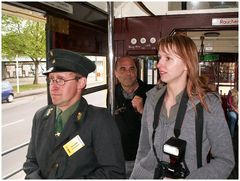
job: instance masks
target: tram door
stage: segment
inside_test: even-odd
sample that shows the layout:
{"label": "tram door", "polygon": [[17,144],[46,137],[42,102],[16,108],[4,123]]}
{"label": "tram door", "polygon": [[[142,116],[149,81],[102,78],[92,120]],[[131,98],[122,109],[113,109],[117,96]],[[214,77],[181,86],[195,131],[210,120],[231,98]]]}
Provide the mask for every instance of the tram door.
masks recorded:
{"label": "tram door", "polygon": [[[104,106],[102,103],[106,104],[106,81],[107,73],[106,69],[107,59],[107,14],[92,8],[85,3],[73,2],[65,3],[66,7],[72,7],[75,14],[65,12],[57,8],[48,5],[51,5],[55,4],[50,2],[28,2],[30,1],[20,2],[7,1],[2,3],[4,12],[14,16],[27,17],[27,19],[40,21],[46,23],[46,52],[53,48],[61,48],[79,52],[91,59],[96,65],[96,71],[88,75],[88,87],[84,93],[89,104],[100,106]],[[2,148],[2,179],[14,179],[18,178],[22,179],[26,176],[22,169],[23,164],[26,158],[27,147],[29,143],[31,132],[31,123],[35,111],[28,111],[25,115],[24,111],[19,116],[24,115],[23,118],[20,122],[25,124],[19,124],[19,120],[18,114],[15,114],[16,116],[7,115],[11,109],[6,109],[5,115],[10,116],[12,122],[2,127]],[[19,103],[15,102],[16,106],[21,107],[27,106],[21,110],[33,110],[40,100],[42,96],[36,96],[36,99],[26,99],[27,104]],[[9,123],[8,117],[3,116],[2,124]],[[46,105],[46,100],[45,102],[41,102],[42,106]],[[44,60],[43,72],[46,68]],[[22,60],[27,57],[18,57]],[[24,79],[30,78],[31,74],[29,77],[24,77]],[[39,75],[44,78],[45,85],[45,76]],[[56,2],[57,6],[61,3]],[[62,5],[65,2],[61,2]]]}

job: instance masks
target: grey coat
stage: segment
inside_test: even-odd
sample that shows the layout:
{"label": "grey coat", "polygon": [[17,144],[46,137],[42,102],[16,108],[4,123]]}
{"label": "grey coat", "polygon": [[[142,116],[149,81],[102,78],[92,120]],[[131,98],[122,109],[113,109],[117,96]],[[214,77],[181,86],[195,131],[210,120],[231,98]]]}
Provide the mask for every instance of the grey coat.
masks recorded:
{"label": "grey coat", "polygon": [[[195,128],[195,109],[189,99],[185,116],[182,125],[180,139],[186,140],[187,144],[186,148],[185,159],[187,165],[190,173],[186,179],[223,179],[228,177],[234,167],[234,156],[232,142],[229,130],[219,98],[214,94],[208,94],[206,100],[210,110],[210,112],[204,111],[203,137],[202,148],[202,167],[198,169],[197,166],[196,145]],[[141,179],[139,178],[149,179],[153,179],[154,170],[157,165],[157,161],[154,155],[152,147],[153,118],[155,106],[158,100],[165,90],[166,86],[158,90],[154,88],[147,93],[147,97],[142,118],[142,124],[140,136],[139,145],[134,168],[130,178],[135,179]],[[156,130],[155,141],[154,145],[155,145],[157,154],[160,160],[169,162],[169,156],[163,153],[162,148],[163,144],[171,137],[174,136],[174,129],[176,114],[174,120],[168,120],[161,110],[159,124]],[[210,149],[211,147],[211,152],[214,158],[208,164],[206,158]],[[197,100],[193,103],[196,105],[199,101]]]}
{"label": "grey coat", "polygon": [[[60,137],[56,138],[54,134],[55,116],[55,106],[53,105],[47,106],[39,110],[35,115],[33,121],[31,141],[30,142],[27,154],[27,159],[23,167],[26,174],[26,178],[34,179],[45,178],[51,178],[55,179],[60,178],[64,179],[81,178],[92,178],[96,179],[103,178],[125,178],[125,172],[124,159],[121,144],[120,134],[110,113],[105,108],[98,108],[87,104],[86,99],[82,98],[81,99],[79,106],[75,112],[67,122]],[[78,135],[86,145],[69,157],[62,146],[77,135]]]}

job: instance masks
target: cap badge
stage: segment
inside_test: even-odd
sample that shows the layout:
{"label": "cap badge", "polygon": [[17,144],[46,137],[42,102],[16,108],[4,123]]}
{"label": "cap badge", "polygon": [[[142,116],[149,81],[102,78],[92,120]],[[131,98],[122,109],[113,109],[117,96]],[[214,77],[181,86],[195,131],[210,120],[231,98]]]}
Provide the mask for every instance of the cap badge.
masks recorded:
{"label": "cap badge", "polygon": [[53,56],[53,52],[51,51],[49,52],[50,56]]}
{"label": "cap badge", "polygon": [[51,67],[46,71],[48,72],[52,72],[54,68],[55,67]]}

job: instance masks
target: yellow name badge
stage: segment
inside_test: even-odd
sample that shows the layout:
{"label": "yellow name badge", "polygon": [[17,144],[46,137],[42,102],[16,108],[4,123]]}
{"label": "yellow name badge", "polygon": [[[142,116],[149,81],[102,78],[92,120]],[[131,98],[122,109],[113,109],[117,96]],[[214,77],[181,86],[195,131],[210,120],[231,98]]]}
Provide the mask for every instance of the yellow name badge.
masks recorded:
{"label": "yellow name badge", "polygon": [[70,156],[76,152],[84,146],[85,146],[84,142],[82,141],[79,135],[76,136],[63,146],[63,147],[68,155],[69,156]]}

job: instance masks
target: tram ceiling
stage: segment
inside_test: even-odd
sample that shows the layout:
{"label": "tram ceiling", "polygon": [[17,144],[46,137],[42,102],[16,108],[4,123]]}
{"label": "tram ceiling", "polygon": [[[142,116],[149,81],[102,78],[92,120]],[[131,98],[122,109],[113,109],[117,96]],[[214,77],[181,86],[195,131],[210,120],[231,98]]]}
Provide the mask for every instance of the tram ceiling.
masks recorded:
{"label": "tram ceiling", "polygon": [[[201,40],[200,37],[203,36],[205,37],[204,42],[205,52],[215,52],[238,53],[238,30],[219,30],[215,31],[219,36],[207,36],[206,32],[207,33],[213,31],[195,31],[187,30],[186,32],[188,36],[192,38],[200,49]],[[154,16],[163,15],[165,9],[171,5],[166,2],[114,2],[114,13],[115,18],[127,16],[131,17],[132,16]],[[11,6],[5,3],[2,3],[2,9],[3,13],[6,13],[10,15],[16,15],[21,16],[26,18],[27,17],[34,20],[41,21],[47,21],[43,14],[25,9],[22,9],[17,7]],[[93,5],[106,12],[107,10],[107,2],[89,2]],[[227,4],[231,9],[235,7],[235,4],[232,2]],[[213,3],[209,3],[209,7],[217,6],[220,4]],[[167,11],[167,14],[165,11],[165,16],[171,11]],[[161,11],[160,9],[156,7],[161,7]]]}
{"label": "tram ceiling", "polygon": [[38,13],[40,12],[33,11],[26,9],[20,8],[16,6],[14,6],[4,3],[2,3],[2,13],[6,14],[7,15],[13,16],[17,16],[31,20],[35,21],[46,22],[46,18],[45,18],[43,13]]}
{"label": "tram ceiling", "polygon": [[[118,19],[124,19],[128,17],[133,18],[140,16],[149,16],[154,17],[163,15],[164,16],[182,14],[202,14],[212,12],[210,13],[233,12],[238,12],[238,2],[200,2],[202,3],[184,2],[150,2],[145,1],[143,2],[113,2],[114,6],[114,17]],[[188,29],[185,33],[193,39],[199,49],[200,49],[201,45],[201,41],[200,37],[204,35],[204,52],[206,53],[210,52],[223,53],[238,53],[238,30],[229,29],[229,27],[218,29],[217,28],[205,30],[194,30]],[[107,12],[106,2],[89,2],[99,8]],[[214,32],[216,34],[219,36],[214,36]],[[184,9],[186,11],[180,11]]]}
{"label": "tram ceiling", "polygon": [[205,37],[204,38],[203,42],[204,48],[204,52],[206,53],[210,52],[221,53],[221,52],[226,53],[238,53],[238,31],[236,30],[224,30],[220,31],[193,31],[187,32],[187,35],[193,39],[197,46],[200,51],[201,43],[201,36]]}

